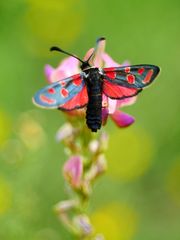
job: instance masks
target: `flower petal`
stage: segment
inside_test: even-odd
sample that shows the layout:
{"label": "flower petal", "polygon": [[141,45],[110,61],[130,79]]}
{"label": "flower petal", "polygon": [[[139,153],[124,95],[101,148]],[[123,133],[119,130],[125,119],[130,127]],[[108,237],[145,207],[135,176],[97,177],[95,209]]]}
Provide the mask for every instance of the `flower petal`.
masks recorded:
{"label": "flower petal", "polygon": [[100,150],[101,152],[105,151],[108,147],[109,136],[108,135],[106,132],[101,132],[99,139]]}
{"label": "flower petal", "polygon": [[82,215],[75,215],[75,217],[73,219],[73,224],[74,224],[76,229],[77,229],[80,236],[88,236],[92,234],[93,230],[93,228],[90,222],[90,219],[84,214],[80,214]]}
{"label": "flower petal", "polygon": [[122,112],[118,110],[116,110],[114,114],[111,115],[112,120],[116,123],[117,126],[122,127],[126,127],[134,123],[135,119],[130,115]]}
{"label": "flower petal", "polygon": [[51,65],[46,65],[45,68],[45,74],[47,78],[49,83],[53,83],[61,80],[72,75],[76,74],[80,72],[79,65],[79,61],[75,58],[71,57],[67,57],[62,61],[56,69],[50,66]]}
{"label": "flower petal", "polygon": [[66,58],[62,61],[57,69],[57,71],[61,71],[65,72],[67,78],[68,77],[72,75],[76,74],[80,72],[79,66],[79,62],[76,58],[72,57],[68,57]]}
{"label": "flower petal", "polygon": [[56,135],[56,139],[57,141],[61,141],[67,138],[72,136],[74,132],[74,129],[70,123],[66,123],[62,126],[61,126]]}
{"label": "flower petal", "polygon": [[113,60],[107,53],[103,53],[102,56],[102,60],[103,58],[104,64],[105,66],[103,67],[117,67],[121,66],[121,65]]}
{"label": "flower petal", "polygon": [[102,108],[102,125],[105,125],[107,121],[108,117],[109,113],[108,115],[108,109],[106,108]]}
{"label": "flower petal", "polygon": [[87,61],[90,56],[91,56],[94,51],[94,48],[92,48],[88,50],[83,59],[85,61]]}
{"label": "flower petal", "polygon": [[130,64],[131,63],[127,60],[125,60],[122,64],[122,66],[129,66]]}
{"label": "flower petal", "polygon": [[111,114],[112,114],[116,111],[117,107],[117,100],[109,98],[108,99],[108,113]]}
{"label": "flower petal", "polygon": [[100,145],[98,140],[96,139],[92,139],[94,140],[90,141],[89,146],[89,151],[94,154],[99,150],[99,145]]}
{"label": "flower petal", "polygon": [[73,208],[78,205],[78,201],[76,199],[72,199],[70,200],[61,201],[57,204],[56,204],[55,208],[56,212],[60,214],[63,213],[67,212]]}
{"label": "flower petal", "polygon": [[51,83],[51,77],[52,73],[56,70],[51,66],[52,65],[46,64],[44,68],[45,75],[49,83]]}
{"label": "flower petal", "polygon": [[57,70],[53,71],[50,77],[50,83],[53,83],[61,80],[65,78],[66,78],[66,72],[62,71],[63,70],[55,69]]}
{"label": "flower petal", "polygon": [[107,108],[108,106],[108,97],[104,94],[102,94],[102,106],[103,108]]}
{"label": "flower petal", "polygon": [[99,39],[97,43],[95,48],[93,48],[89,49],[84,58],[85,61],[89,59],[88,58],[92,55],[92,56],[89,60],[90,65],[93,66],[99,67],[103,67],[103,60],[102,56],[104,53],[105,46],[106,42],[104,38],[102,39],[103,38]]}
{"label": "flower petal", "polygon": [[103,38],[101,38],[97,43],[94,54],[94,56],[93,60],[94,66],[99,67],[103,67],[103,59],[102,57],[104,53],[106,42],[107,41]]}
{"label": "flower petal", "polygon": [[135,97],[131,97],[120,100],[117,100],[117,108],[131,105],[135,103],[137,98],[137,96],[133,96]]}

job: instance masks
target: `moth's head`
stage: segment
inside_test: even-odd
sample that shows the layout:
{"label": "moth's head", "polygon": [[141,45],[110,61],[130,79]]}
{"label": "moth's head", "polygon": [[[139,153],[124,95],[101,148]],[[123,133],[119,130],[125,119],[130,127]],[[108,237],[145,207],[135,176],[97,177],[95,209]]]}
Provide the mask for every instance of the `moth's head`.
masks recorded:
{"label": "moth's head", "polygon": [[80,67],[82,71],[90,67],[91,67],[91,66],[88,61],[84,61],[84,63],[83,61]]}

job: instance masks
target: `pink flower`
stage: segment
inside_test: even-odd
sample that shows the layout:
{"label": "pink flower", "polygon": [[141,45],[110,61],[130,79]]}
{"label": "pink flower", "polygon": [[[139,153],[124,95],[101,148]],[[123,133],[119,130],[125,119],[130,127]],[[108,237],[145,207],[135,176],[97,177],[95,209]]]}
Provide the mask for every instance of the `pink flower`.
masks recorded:
{"label": "pink flower", "polygon": [[118,127],[126,127],[132,124],[135,120],[132,116],[121,111],[118,109],[121,107],[133,104],[136,100],[136,97],[127,98],[122,100],[117,100],[111,99],[104,95],[103,96],[103,105],[105,106],[102,110],[102,119],[103,125],[105,125],[109,115],[114,122],[115,122]]}
{"label": "pink flower", "polygon": [[47,64],[46,66],[45,64],[45,74],[49,83],[53,83],[57,81],[61,80],[72,75],[76,74],[80,72],[79,63],[79,61],[75,58],[71,57],[67,57],[61,62],[57,68],[53,68],[53,67]]}
{"label": "pink flower", "polygon": [[83,162],[81,157],[79,156],[73,156],[66,162],[65,163],[63,168],[63,172],[64,176],[66,179],[70,184],[73,188],[79,188],[81,186],[81,182],[83,171]]}

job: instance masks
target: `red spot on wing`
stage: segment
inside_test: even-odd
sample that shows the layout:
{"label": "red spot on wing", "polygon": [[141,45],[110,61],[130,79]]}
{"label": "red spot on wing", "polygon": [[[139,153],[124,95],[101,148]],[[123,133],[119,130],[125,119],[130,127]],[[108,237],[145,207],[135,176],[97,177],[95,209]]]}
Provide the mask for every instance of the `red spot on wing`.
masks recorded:
{"label": "red spot on wing", "polygon": [[53,94],[55,94],[55,89],[53,88],[49,88],[48,91],[48,93]]}
{"label": "red spot on wing", "polygon": [[58,82],[60,83],[60,85],[64,87],[66,84],[66,82],[62,80]]}
{"label": "red spot on wing", "polygon": [[49,98],[44,95],[40,95],[40,100],[45,103],[50,104],[55,104],[56,102],[56,100],[54,99]]}
{"label": "red spot on wing", "polygon": [[135,82],[135,76],[131,74],[128,74],[126,78],[129,84],[134,84]]}
{"label": "red spot on wing", "polygon": [[123,70],[127,73],[129,73],[131,68],[129,67],[125,67],[125,70]]}
{"label": "red spot on wing", "polygon": [[64,97],[68,97],[69,93],[69,92],[66,88],[62,88],[60,91],[60,95],[61,93],[62,97],[66,98]]}
{"label": "red spot on wing", "polygon": [[115,69],[114,67],[110,68],[104,68],[105,75],[111,79],[112,80],[116,78],[116,74]]}
{"label": "red spot on wing", "polygon": [[64,104],[59,106],[59,108],[65,109],[68,110],[72,110],[76,108],[84,107],[87,103],[88,102],[88,98],[87,89],[85,85],[82,90],[71,99],[69,101]]}
{"label": "red spot on wing", "polygon": [[139,68],[138,70],[138,74],[142,75],[145,69],[143,68]]}
{"label": "red spot on wing", "polygon": [[103,88],[103,92],[106,93],[104,94],[111,98],[120,99],[127,97],[135,96],[139,91],[138,89],[134,88],[129,88],[123,87],[119,85],[113,84],[106,80],[104,80]]}
{"label": "red spot on wing", "polygon": [[75,74],[77,75],[72,76],[73,80],[73,84],[77,86],[80,86],[82,82],[82,80],[80,74]]}
{"label": "red spot on wing", "polygon": [[143,81],[142,82],[146,84],[150,82],[152,76],[154,71],[152,70],[154,69],[150,69],[147,74]]}

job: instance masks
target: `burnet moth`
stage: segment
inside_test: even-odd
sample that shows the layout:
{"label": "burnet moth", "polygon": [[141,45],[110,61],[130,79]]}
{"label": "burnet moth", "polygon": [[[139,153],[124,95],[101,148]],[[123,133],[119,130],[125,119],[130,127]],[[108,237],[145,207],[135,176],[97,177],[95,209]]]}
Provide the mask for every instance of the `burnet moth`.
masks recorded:
{"label": "burnet moth", "polygon": [[[145,64],[115,67],[103,68],[99,68],[90,65],[90,60],[94,57],[95,50],[88,59],[89,60],[84,61],[73,55],[57,47],[52,47],[50,51],[58,51],[78,59],[81,63],[80,69],[81,67],[82,72],[51,84],[43,88],[36,93],[33,99],[33,102],[40,107],[52,109],[59,109],[69,111],[86,107],[86,122],[88,127],[94,132],[101,128],[102,122],[102,94],[103,94],[112,99],[123,99],[135,96],[150,84],[154,81],[160,70],[158,66]],[[99,38],[97,41],[97,46],[101,40],[102,42],[106,38]]]}

